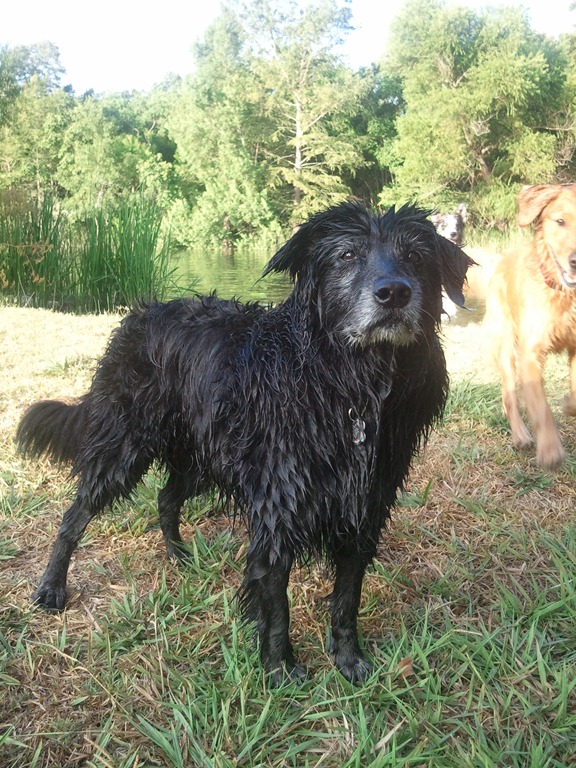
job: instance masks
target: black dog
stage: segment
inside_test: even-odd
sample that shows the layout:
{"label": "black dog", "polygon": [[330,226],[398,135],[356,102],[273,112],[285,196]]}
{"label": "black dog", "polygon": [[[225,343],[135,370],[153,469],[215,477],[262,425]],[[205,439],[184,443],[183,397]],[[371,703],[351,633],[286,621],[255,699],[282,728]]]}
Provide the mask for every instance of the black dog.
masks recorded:
{"label": "black dog", "polygon": [[375,554],[380,532],[410,467],[412,457],[444,408],[448,382],[443,353],[437,336],[443,284],[454,301],[463,304],[462,287],[470,260],[459,248],[438,236],[424,212],[410,206],[376,216],[354,201],[313,216],[273,257],[265,271],[289,271],[295,283],[289,299],[272,309],[209,297],[152,304],[135,309],[121,322],[97,368],[90,391],[76,404],[46,401],[33,404],[20,423],[16,441],[32,455],[48,451],[56,460],[71,460],[79,482],[77,496],[64,517],[47,569],[33,598],[50,611],[63,609],[70,557],[89,521],[116,498],[128,496],[155,459],[166,467],[169,477],[159,496],[159,517],[169,556],[184,557],[178,518],[184,501],[216,486],[247,519],[251,541],[241,592],[244,617],[256,623],[262,662],[277,680],[304,675],[295,662],[289,634],[288,578],[293,561],[324,555],[335,568],[330,651],[338,669],[351,681],[362,681],[372,670],[357,641],[357,616],[364,570]]}

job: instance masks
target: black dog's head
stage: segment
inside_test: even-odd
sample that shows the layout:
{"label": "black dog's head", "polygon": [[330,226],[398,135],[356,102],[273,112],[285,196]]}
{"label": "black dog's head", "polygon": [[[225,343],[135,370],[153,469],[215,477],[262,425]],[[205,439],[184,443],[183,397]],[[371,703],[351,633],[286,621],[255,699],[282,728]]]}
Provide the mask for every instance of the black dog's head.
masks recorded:
{"label": "black dog's head", "polygon": [[405,205],[397,211],[393,208],[382,214],[373,213],[358,202],[347,202],[314,216],[298,230],[270,261],[264,274],[274,271],[288,271],[295,282],[294,295],[318,312],[322,325],[327,332],[341,336],[346,342],[361,345],[388,342],[398,345],[409,344],[439,322],[442,309],[442,285],[454,303],[462,306],[464,302],[462,291],[467,269],[474,263],[460,248],[438,235],[426,212],[411,205]]}

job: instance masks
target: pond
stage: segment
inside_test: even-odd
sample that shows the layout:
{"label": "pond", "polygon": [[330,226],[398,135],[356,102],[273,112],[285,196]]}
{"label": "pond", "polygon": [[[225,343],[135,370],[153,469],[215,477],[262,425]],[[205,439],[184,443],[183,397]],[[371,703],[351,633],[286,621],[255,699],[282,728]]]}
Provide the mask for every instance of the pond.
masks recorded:
{"label": "pond", "polygon": [[284,300],[291,290],[291,283],[289,277],[283,274],[273,273],[260,280],[263,271],[273,253],[262,251],[239,251],[232,253],[227,253],[220,250],[197,250],[181,251],[177,256],[175,264],[179,285],[192,286],[191,291],[206,295],[214,290],[222,299],[236,298],[244,301],[257,300],[263,303],[276,303]]}

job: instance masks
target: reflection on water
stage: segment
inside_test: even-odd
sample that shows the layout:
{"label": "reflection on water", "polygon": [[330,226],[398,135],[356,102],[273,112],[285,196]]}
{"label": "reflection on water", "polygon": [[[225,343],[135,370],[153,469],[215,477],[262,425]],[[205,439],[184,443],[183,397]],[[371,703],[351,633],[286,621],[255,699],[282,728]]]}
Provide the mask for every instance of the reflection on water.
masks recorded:
{"label": "reflection on water", "polygon": [[455,313],[449,317],[443,316],[442,321],[444,325],[449,324],[459,326],[463,326],[480,323],[483,319],[485,311],[485,304],[484,299],[473,295],[467,295],[465,301],[465,308],[457,308]]}
{"label": "reflection on water", "polygon": [[180,285],[187,286],[197,282],[193,287],[193,291],[204,295],[214,291],[223,299],[235,298],[243,300],[256,300],[266,303],[276,303],[286,298],[291,288],[290,280],[286,275],[274,273],[260,280],[262,273],[272,254],[262,251],[247,251],[228,253],[217,250],[198,250],[181,251],[176,257],[176,274]]}

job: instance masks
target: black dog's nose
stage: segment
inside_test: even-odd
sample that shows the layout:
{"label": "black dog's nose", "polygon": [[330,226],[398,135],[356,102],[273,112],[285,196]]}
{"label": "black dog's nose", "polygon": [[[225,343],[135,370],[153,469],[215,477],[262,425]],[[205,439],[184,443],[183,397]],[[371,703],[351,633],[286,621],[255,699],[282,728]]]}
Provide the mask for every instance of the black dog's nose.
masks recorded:
{"label": "black dog's nose", "polygon": [[387,308],[400,308],[406,306],[409,302],[412,295],[412,291],[410,285],[406,280],[398,279],[381,278],[374,283],[374,295],[381,305]]}

